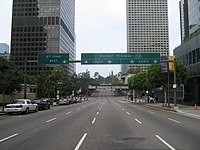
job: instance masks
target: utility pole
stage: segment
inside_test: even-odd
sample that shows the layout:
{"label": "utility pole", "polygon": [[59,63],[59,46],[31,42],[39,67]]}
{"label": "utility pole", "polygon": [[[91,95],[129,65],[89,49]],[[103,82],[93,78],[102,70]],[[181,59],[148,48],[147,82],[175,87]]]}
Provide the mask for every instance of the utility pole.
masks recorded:
{"label": "utility pole", "polygon": [[176,60],[174,58],[174,106],[177,106],[177,102],[176,93],[177,84],[176,77]]}

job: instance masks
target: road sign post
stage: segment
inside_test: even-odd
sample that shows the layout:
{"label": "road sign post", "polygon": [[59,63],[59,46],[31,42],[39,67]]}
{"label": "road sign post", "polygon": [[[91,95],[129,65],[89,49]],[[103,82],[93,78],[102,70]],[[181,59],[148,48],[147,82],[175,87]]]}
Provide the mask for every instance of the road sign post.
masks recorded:
{"label": "road sign post", "polygon": [[160,64],[160,53],[84,53],[82,54],[81,55],[81,64],[83,65],[100,64]]}
{"label": "road sign post", "polygon": [[39,53],[38,56],[38,64],[69,64],[69,54],[67,53]]}

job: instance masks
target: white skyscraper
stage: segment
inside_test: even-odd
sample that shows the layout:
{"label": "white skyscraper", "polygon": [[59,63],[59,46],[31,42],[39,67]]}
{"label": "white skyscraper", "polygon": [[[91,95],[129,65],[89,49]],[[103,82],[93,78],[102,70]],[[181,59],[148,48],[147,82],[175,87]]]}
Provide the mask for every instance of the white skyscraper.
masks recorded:
{"label": "white skyscraper", "polygon": [[[169,46],[168,25],[168,5],[167,0],[127,0],[127,52],[130,53],[134,52],[141,53],[146,52],[144,53],[149,53],[158,52],[162,54],[160,55],[168,55],[169,53]],[[129,65],[128,68],[132,67],[136,68],[140,67],[143,71],[144,70],[149,66],[147,65]]]}

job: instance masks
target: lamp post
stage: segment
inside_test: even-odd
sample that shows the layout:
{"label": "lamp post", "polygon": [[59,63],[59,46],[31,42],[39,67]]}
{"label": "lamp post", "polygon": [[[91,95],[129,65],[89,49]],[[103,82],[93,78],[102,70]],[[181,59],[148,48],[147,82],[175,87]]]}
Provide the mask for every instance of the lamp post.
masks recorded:
{"label": "lamp post", "polygon": [[176,74],[176,59],[174,59],[174,106],[177,106],[176,91],[177,87]]}
{"label": "lamp post", "polygon": [[24,75],[25,75],[24,78],[24,99],[28,98],[27,97],[27,89],[26,91],[27,87],[27,58],[25,58],[25,62]]}

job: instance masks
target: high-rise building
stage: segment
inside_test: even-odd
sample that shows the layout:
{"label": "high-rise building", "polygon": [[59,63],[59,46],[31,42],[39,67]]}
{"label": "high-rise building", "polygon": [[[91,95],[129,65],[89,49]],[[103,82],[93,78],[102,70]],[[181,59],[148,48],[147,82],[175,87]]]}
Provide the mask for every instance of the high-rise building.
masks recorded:
{"label": "high-rise building", "polygon": [[189,36],[189,27],[188,12],[188,0],[182,0],[179,2],[180,12],[180,19],[181,35],[181,42],[183,43],[185,39]]}
{"label": "high-rise building", "polygon": [[[182,44],[175,49],[174,50],[174,54],[176,57],[176,59],[186,65],[188,73],[187,74],[187,83],[185,90],[185,101],[192,101],[196,103],[200,103],[200,8],[200,1],[198,0],[180,0],[180,6],[181,4],[183,9],[180,9],[181,19],[181,28]],[[188,12],[183,12],[183,11],[187,11]]]}
{"label": "high-rise building", "polygon": [[5,43],[0,43],[0,53],[9,53],[9,45]]}
{"label": "high-rise building", "polygon": [[200,27],[200,1],[198,0],[188,0],[188,11],[189,27],[189,33],[190,35],[197,31]]}
{"label": "high-rise building", "polygon": [[[18,68],[24,69],[25,65],[25,61],[27,58],[27,65],[26,70],[29,75],[35,75],[40,73],[46,70],[50,70],[55,66],[49,65],[38,65],[37,62],[31,62],[28,60],[37,60],[38,53],[69,53],[70,59],[75,59],[75,0],[13,0],[13,8],[11,38],[11,58],[15,63]],[[64,66],[69,74],[73,74],[75,71],[75,64],[70,64]]]}
{"label": "high-rise building", "polygon": [[[168,26],[168,5],[167,0],[127,0],[127,52],[130,53],[134,52],[141,53],[146,52],[144,53],[149,53],[158,52],[162,54],[160,55],[167,55],[168,57],[169,51],[169,47]],[[140,67],[142,70],[146,70],[149,65],[131,65],[127,67],[130,68],[136,68]]]}

